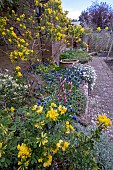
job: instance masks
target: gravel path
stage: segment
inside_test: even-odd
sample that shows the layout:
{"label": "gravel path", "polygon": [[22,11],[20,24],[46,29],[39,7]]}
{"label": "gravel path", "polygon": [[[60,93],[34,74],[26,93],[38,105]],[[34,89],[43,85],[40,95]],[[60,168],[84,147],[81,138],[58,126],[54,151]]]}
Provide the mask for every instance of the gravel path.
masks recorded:
{"label": "gravel path", "polygon": [[[88,108],[88,114],[90,118],[90,120],[93,124],[95,121],[98,113],[99,114],[103,114],[105,113],[112,121],[113,124],[113,74],[108,66],[105,62],[105,57],[94,57],[93,61],[89,63],[89,65],[93,66],[96,72],[97,76],[96,84],[94,88],[89,97]],[[109,128],[108,131],[110,135],[111,139],[113,139],[113,126]]]}

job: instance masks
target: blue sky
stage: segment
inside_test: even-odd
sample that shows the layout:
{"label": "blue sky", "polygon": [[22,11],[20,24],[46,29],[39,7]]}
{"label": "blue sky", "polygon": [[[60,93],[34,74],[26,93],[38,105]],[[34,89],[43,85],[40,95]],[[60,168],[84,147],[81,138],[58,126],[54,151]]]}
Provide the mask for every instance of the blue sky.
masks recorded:
{"label": "blue sky", "polygon": [[[69,12],[68,17],[73,19],[77,19],[79,15],[80,15],[83,10],[86,10],[86,8],[91,6],[92,4],[92,2],[96,1],[94,0],[62,0],[62,4],[63,10],[68,10]],[[113,8],[113,0],[98,0],[98,2],[106,2],[108,4],[112,5]]]}

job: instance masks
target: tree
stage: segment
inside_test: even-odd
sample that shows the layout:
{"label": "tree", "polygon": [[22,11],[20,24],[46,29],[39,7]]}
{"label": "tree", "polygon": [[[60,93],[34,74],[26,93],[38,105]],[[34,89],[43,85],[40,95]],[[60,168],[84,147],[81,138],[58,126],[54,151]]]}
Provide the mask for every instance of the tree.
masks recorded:
{"label": "tree", "polygon": [[79,18],[80,23],[81,21],[82,26],[86,26],[93,27],[93,29],[97,29],[95,28],[100,27],[103,29],[107,26],[111,29],[112,29],[113,17],[113,8],[105,2],[98,3],[98,1],[94,2],[93,2],[91,6],[81,13],[80,17]]}

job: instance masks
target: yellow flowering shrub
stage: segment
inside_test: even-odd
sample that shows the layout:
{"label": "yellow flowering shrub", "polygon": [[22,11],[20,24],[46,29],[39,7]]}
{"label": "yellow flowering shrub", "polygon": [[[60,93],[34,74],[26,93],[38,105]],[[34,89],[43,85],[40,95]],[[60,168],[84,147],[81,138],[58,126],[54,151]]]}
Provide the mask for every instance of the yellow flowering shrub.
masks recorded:
{"label": "yellow flowering shrub", "polygon": [[[0,139],[0,166],[3,170],[4,165],[10,167],[14,166],[15,168],[22,169],[29,169],[34,167],[35,165],[36,169],[50,168],[55,167],[55,162],[57,163],[59,168],[67,168],[68,166],[73,169],[77,166],[82,167],[81,160],[79,163],[79,157],[86,164],[86,168],[90,166],[93,169],[98,167],[97,164],[96,159],[93,154],[94,146],[94,140],[98,140],[100,135],[102,131],[106,127],[111,125],[111,120],[104,115],[99,115],[97,119],[98,123],[97,129],[91,131],[90,133],[86,135],[82,132],[77,130],[75,127],[76,123],[74,122],[76,121],[71,119],[71,115],[67,111],[66,107],[53,102],[49,103],[49,101],[45,106],[41,105],[25,106],[18,109],[14,109],[14,107],[8,108],[1,110],[0,121],[0,132],[2,135]],[[86,163],[85,159],[86,160],[90,160],[90,162]],[[3,161],[8,160],[8,164]],[[68,163],[64,165],[65,161]]]}
{"label": "yellow flowering shrub", "polygon": [[97,120],[98,120],[97,125],[100,125],[101,124],[105,127],[112,126],[112,123],[109,117],[108,119],[107,117],[104,113],[104,115],[98,115]]}

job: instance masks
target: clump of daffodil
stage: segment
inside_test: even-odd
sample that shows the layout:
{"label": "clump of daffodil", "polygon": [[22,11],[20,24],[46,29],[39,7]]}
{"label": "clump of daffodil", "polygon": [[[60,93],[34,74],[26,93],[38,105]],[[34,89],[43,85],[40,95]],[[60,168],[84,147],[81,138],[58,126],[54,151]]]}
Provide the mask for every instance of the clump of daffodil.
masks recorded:
{"label": "clump of daffodil", "polygon": [[105,127],[112,126],[112,122],[111,122],[110,118],[108,118],[105,114],[103,115],[98,115],[97,120],[97,125],[101,125],[101,124]]}

